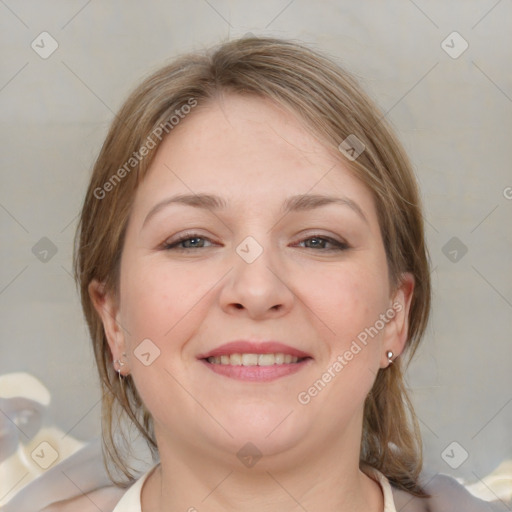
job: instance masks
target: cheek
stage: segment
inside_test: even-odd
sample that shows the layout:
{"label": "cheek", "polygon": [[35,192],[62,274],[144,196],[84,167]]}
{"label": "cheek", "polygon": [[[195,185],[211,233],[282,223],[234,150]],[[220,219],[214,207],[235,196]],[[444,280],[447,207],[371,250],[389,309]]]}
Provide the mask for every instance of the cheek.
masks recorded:
{"label": "cheek", "polygon": [[340,425],[348,422],[363,406],[365,398],[372,387],[380,366],[382,347],[379,339],[382,331],[375,332],[370,329],[379,321],[380,315],[386,311],[388,302],[387,273],[381,273],[378,265],[364,265],[360,262],[341,266],[334,271],[324,274],[317,274],[313,277],[304,275],[304,289],[316,282],[315,293],[309,295],[309,306],[322,321],[316,323],[329,326],[323,332],[328,333],[323,340],[325,352],[318,366],[318,373],[305,386],[298,398],[301,404],[310,402],[318,417],[327,416],[325,421]]}
{"label": "cheek", "polygon": [[317,276],[316,283],[321,284],[312,298],[311,306],[325,324],[329,326],[329,335],[324,339],[325,357],[321,365],[322,375],[317,376],[324,382],[329,382],[327,392],[323,397],[326,403],[337,403],[352,412],[363,403],[366,396],[373,384],[376,375],[379,370],[382,350],[380,339],[383,333],[383,329],[375,329],[375,325],[381,328],[380,315],[386,311],[388,303],[387,274],[379,272],[379,265],[347,265],[324,276]]}
{"label": "cheek", "polygon": [[179,351],[186,340],[190,338],[200,322],[198,318],[208,304],[208,293],[220,277],[204,270],[198,270],[178,268],[167,261],[163,261],[155,259],[126,266],[124,274],[124,291],[121,315],[123,323],[126,328],[128,345],[132,352],[142,340],[149,339],[162,351]]}
{"label": "cheek", "polygon": [[386,275],[381,275],[377,270],[370,266],[352,265],[347,264],[335,271],[312,275],[304,275],[302,286],[303,290],[313,290],[303,295],[308,298],[309,305],[318,318],[329,328],[331,338],[335,340],[335,344],[343,348],[347,341],[356,338],[358,334],[374,324],[379,319],[379,315],[384,312],[387,306],[387,298]]}
{"label": "cheek", "polygon": [[[192,339],[201,324],[201,318],[208,307],[208,292],[219,277],[206,272],[191,272],[176,268],[166,262],[148,261],[131,266],[126,265],[124,276],[124,292],[121,310],[121,320],[127,332],[126,339],[131,374],[141,398],[156,420],[162,415],[166,418],[178,417],[182,414],[183,400],[187,400],[179,383],[184,381],[189,370],[190,361],[182,356],[182,352],[188,340]],[[162,401],[166,403],[165,411],[159,411]],[[176,400],[168,400],[171,395]]]}

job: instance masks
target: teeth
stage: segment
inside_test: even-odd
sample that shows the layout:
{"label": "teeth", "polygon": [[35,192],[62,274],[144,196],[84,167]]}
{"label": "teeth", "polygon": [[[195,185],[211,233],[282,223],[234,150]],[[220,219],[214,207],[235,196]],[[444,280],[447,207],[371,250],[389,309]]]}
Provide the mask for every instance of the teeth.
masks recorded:
{"label": "teeth", "polygon": [[274,365],[276,361],[275,355],[273,354],[260,354],[257,359],[258,359],[258,365],[261,366],[267,366]]}
{"label": "teeth", "polygon": [[241,358],[243,367],[244,366],[253,366],[258,365],[258,355],[256,354],[242,354]]}
{"label": "teeth", "polygon": [[230,360],[226,363],[224,363],[218,358],[220,357],[215,357],[216,363],[228,364],[235,365],[242,365],[242,358],[240,354],[233,354],[230,356],[224,356]]}
{"label": "teeth", "polygon": [[290,364],[297,363],[299,359],[298,357],[287,354],[280,353],[270,354],[256,354],[249,353],[245,354],[236,354],[216,356],[212,356],[207,359],[209,363],[225,365],[262,366],[270,366],[276,364]]}

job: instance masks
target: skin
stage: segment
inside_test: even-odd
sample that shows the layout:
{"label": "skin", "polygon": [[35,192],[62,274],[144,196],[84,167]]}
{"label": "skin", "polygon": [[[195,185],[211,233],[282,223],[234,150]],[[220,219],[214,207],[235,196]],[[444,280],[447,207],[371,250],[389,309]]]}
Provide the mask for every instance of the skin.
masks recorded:
{"label": "skin", "polygon": [[[114,360],[123,359],[122,374],[130,373],[145,404],[153,416],[161,463],[148,479],[142,491],[143,512],[169,510],[234,511],[297,510],[297,502],[307,510],[382,511],[383,497],[379,485],[358,469],[364,401],[380,368],[388,367],[387,350],[399,356],[407,339],[407,318],[414,284],[412,276],[404,273],[400,288],[390,289],[386,258],[372,194],[349,170],[340,154],[334,154],[308,133],[300,121],[265,99],[228,95],[197,109],[177,126],[162,144],[136,195],[122,253],[119,298],[104,293],[102,284],[94,281],[88,290],[102,319]],[[217,375],[197,359],[197,355],[236,339],[276,340],[308,352],[313,358],[301,371],[269,382],[246,382]],[[360,332],[371,326],[397,300],[403,309],[305,406],[296,400],[299,393],[308,389],[347,350]],[[289,196],[308,193],[347,197],[359,205],[365,219],[346,205],[333,204],[307,211],[280,213],[281,206]],[[216,211],[178,204],[164,207],[144,225],[144,219],[156,204],[174,194],[209,193],[224,197],[229,207]],[[249,235],[263,248],[263,253],[250,264],[239,256],[235,248]],[[148,367],[133,354],[138,345],[148,337],[161,353]],[[235,454],[249,441],[264,455],[253,467],[245,467]],[[189,229],[201,238],[181,250],[163,248]],[[349,245],[341,251],[317,237],[329,237]]]}
{"label": "skin", "polygon": [[104,487],[85,494],[75,498],[60,501],[52,504],[44,508],[39,512],[71,512],[75,511],[86,512],[97,512],[100,510],[105,512],[113,509],[122,496],[127,491],[116,487]]}

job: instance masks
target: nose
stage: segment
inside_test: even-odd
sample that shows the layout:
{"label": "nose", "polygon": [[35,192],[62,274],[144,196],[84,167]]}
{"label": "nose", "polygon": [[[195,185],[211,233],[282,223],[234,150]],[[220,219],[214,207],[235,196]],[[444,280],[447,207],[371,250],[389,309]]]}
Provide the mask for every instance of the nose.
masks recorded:
{"label": "nose", "polygon": [[[233,255],[233,270],[229,273],[220,294],[221,307],[227,314],[245,316],[255,320],[261,320],[267,318],[276,318],[286,314],[292,308],[295,299],[285,274],[285,268],[279,257],[268,248],[258,248],[257,254],[262,251],[254,260],[254,240],[248,245],[240,245]],[[252,257],[245,257],[244,248],[253,252]]]}

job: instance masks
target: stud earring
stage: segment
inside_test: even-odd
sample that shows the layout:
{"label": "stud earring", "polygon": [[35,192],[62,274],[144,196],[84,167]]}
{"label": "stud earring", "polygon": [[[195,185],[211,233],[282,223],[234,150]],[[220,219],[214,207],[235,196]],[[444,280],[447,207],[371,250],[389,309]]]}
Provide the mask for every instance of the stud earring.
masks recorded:
{"label": "stud earring", "polygon": [[386,355],[388,359],[388,363],[391,364],[393,363],[393,352],[389,350],[389,351],[386,352]]}
{"label": "stud earring", "polygon": [[[118,360],[114,360],[113,365],[115,370],[118,374],[121,379],[121,372],[124,365],[125,367],[127,363],[122,361],[121,359],[116,359]],[[126,357],[126,353],[124,353],[123,352],[122,357]]]}

